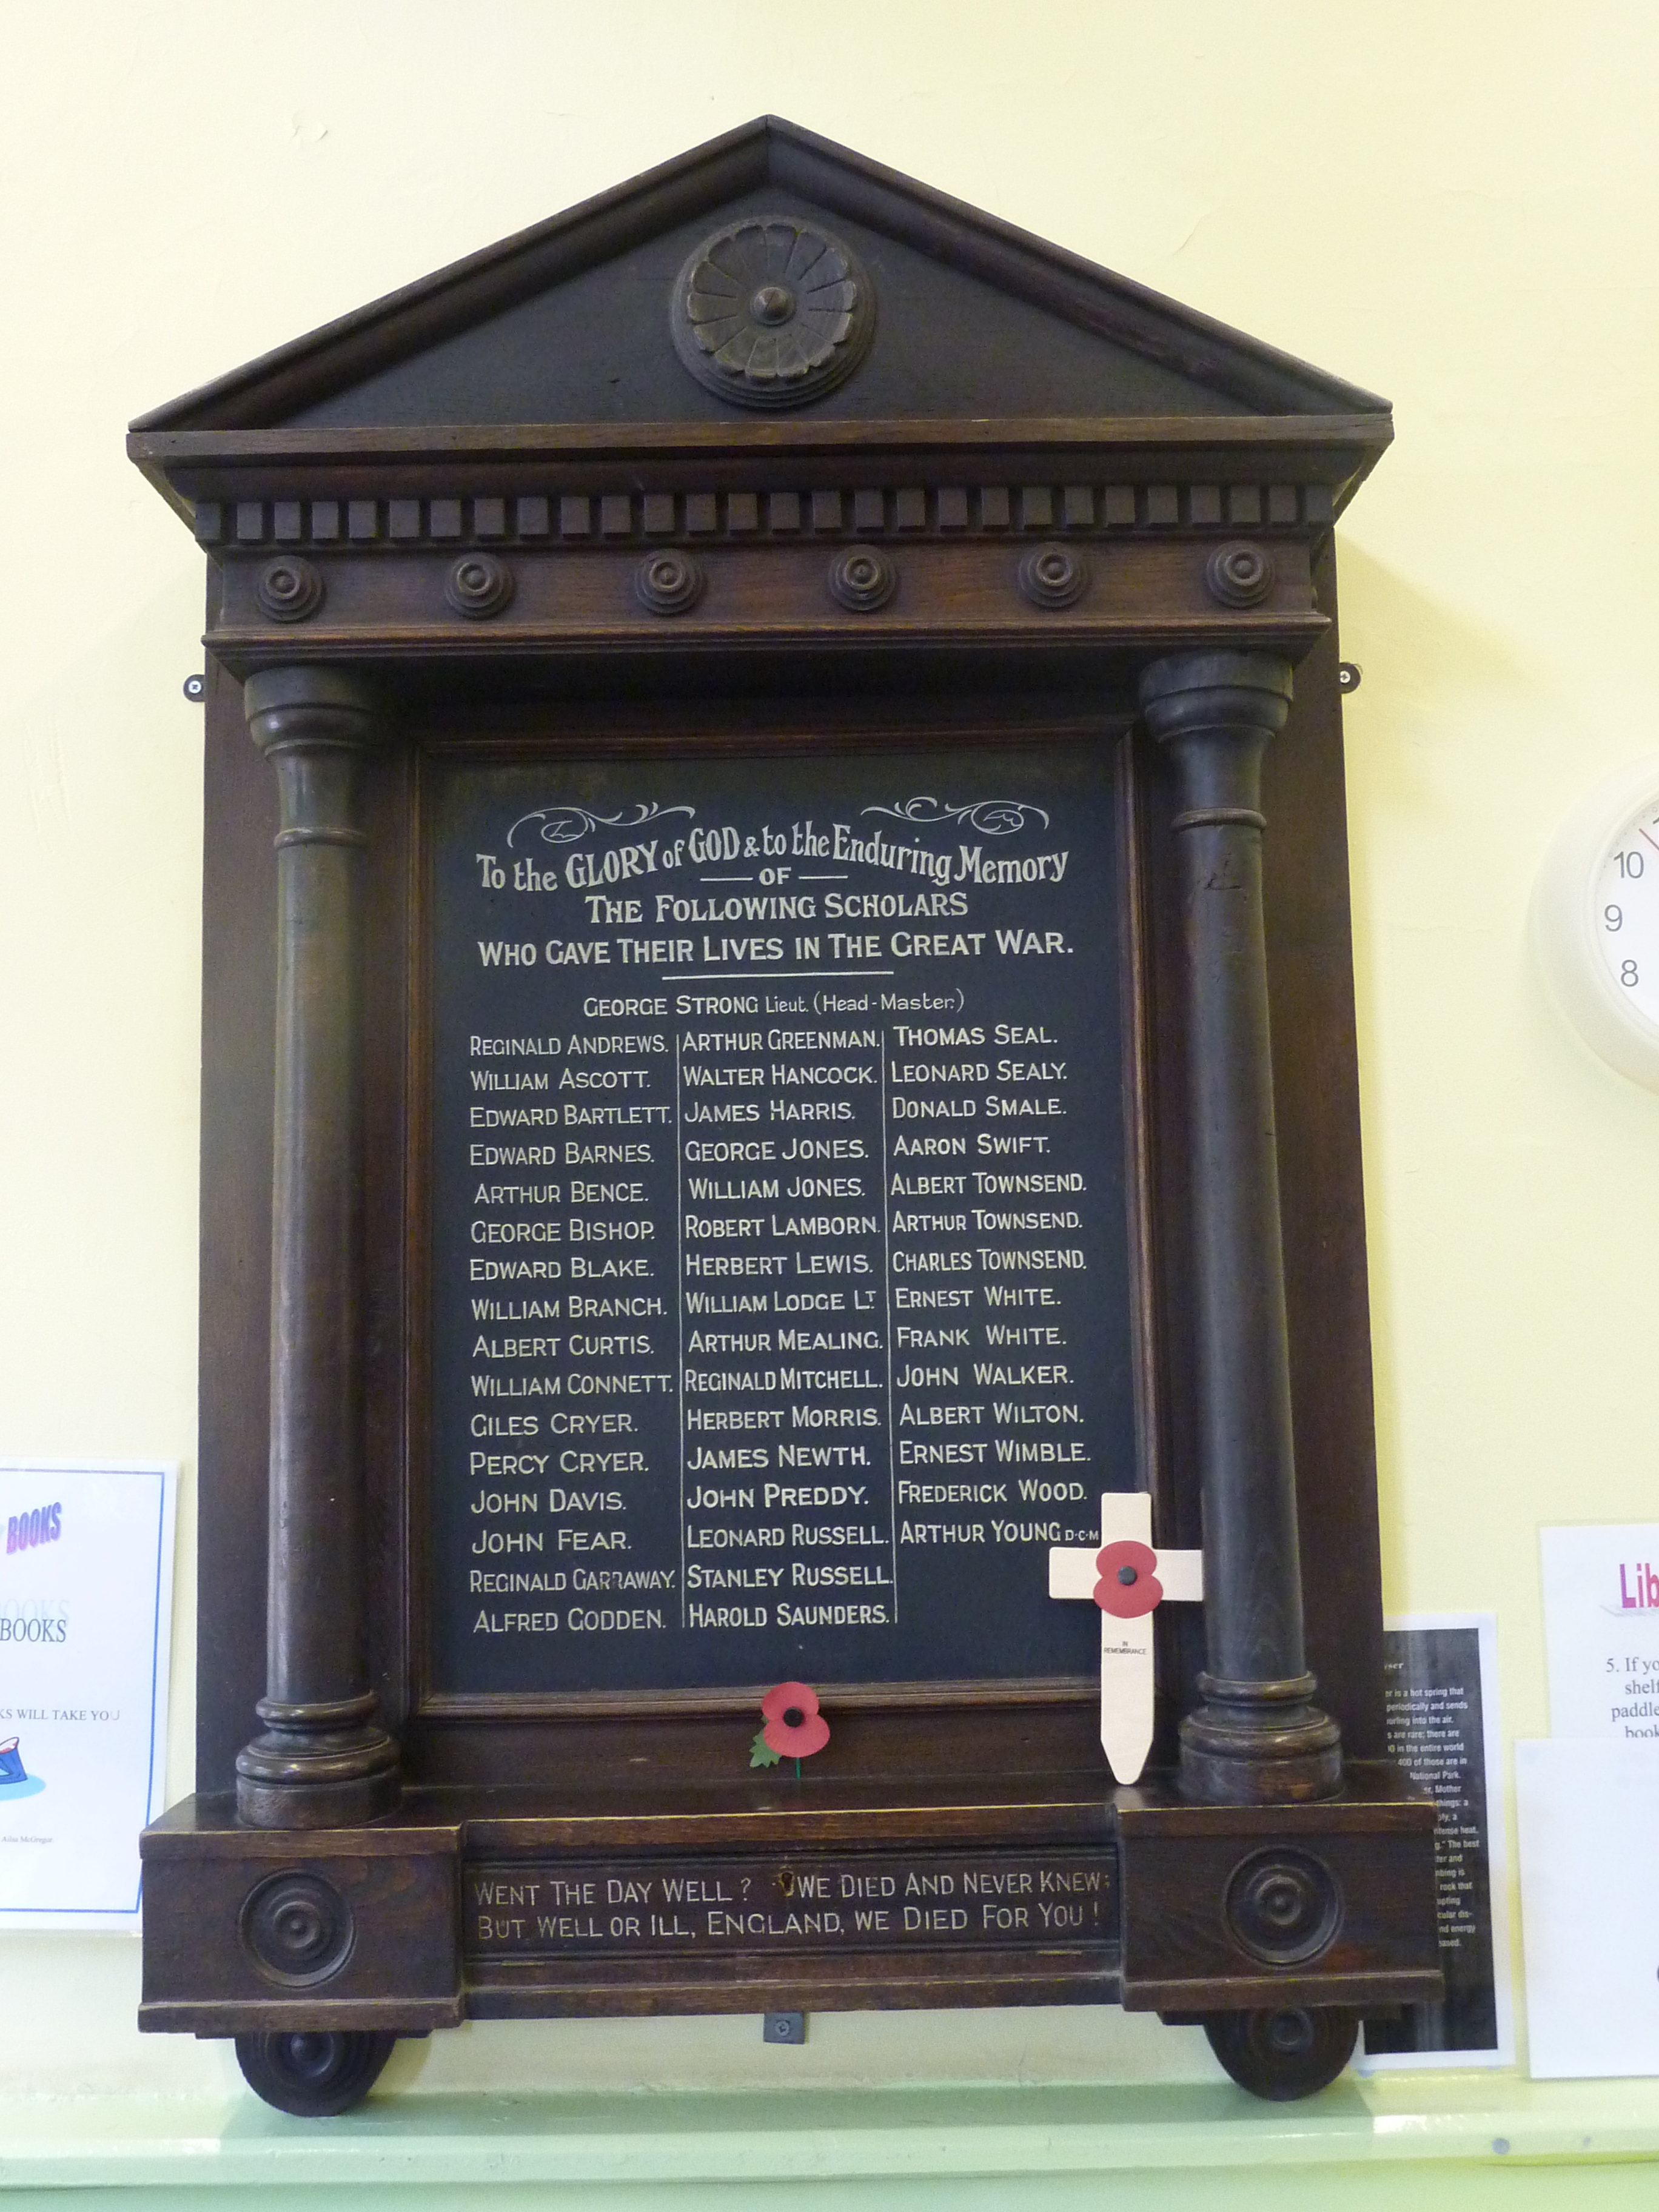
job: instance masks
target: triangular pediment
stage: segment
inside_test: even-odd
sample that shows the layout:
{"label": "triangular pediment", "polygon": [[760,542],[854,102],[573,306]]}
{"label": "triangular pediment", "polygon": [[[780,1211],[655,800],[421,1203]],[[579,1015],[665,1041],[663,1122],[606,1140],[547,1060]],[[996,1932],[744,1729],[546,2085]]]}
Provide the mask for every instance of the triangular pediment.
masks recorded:
{"label": "triangular pediment", "polygon": [[[1322,418],[1387,417],[1387,403],[787,123],[765,118],[368,307],[139,420],[135,432],[352,431],[547,424],[684,425],[931,421],[1208,421],[1224,435],[1230,417],[1291,417],[1313,430]],[[855,363],[811,396],[740,399],[696,372],[711,326],[677,343],[671,319],[682,273],[717,234],[752,240],[760,218],[797,225],[816,250],[826,234],[859,274],[863,328]]]}

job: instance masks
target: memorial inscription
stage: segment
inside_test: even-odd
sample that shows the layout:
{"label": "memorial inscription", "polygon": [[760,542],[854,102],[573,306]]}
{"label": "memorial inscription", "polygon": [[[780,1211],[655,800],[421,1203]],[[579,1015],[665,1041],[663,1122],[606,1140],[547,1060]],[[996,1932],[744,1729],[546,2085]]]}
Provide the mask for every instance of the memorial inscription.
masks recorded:
{"label": "memorial inscription", "polygon": [[475,1863],[466,1867],[465,1947],[471,1958],[532,1958],[611,1954],[871,1950],[1006,1943],[1073,1946],[1115,1942],[1118,1936],[1116,1864],[1111,1851],[702,1859],[690,1861]]}
{"label": "memorial inscription", "polygon": [[1104,749],[1077,742],[1014,751],[476,766],[447,756],[432,770],[432,1439],[428,1576],[433,1694],[714,1688],[798,1677],[842,1683],[1090,1675],[1092,1627],[1047,1599],[1047,1548],[1091,1540],[1100,1489],[1134,1486],[1119,1010],[1115,814]]}

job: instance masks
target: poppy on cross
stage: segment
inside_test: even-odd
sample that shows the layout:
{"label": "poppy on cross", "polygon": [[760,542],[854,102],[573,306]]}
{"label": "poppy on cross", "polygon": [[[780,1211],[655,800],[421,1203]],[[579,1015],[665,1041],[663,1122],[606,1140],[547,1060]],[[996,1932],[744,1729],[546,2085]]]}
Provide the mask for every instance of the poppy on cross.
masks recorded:
{"label": "poppy on cross", "polygon": [[1139,1779],[1153,1735],[1155,1683],[1152,1615],[1161,1601],[1200,1602],[1203,1594],[1202,1553],[1195,1550],[1153,1550],[1151,1541],[1151,1498],[1146,1492],[1101,1493],[1101,1549],[1055,1547],[1049,1551],[1049,1595],[1053,1599],[1092,1600],[1101,1609],[1101,1741],[1114,1778],[1124,1784]]}

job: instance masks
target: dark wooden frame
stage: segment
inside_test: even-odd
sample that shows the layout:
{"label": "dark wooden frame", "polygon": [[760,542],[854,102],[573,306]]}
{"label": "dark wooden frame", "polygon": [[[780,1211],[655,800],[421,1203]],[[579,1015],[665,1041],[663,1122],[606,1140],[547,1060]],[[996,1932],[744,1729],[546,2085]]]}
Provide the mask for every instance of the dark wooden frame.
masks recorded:
{"label": "dark wooden frame", "polygon": [[[1217,2046],[1252,2087],[1316,2086],[1334,2020],[1436,1994],[1431,1807],[1382,1763],[1381,1625],[1331,522],[1389,435],[1383,405],[780,125],[754,127],[135,425],[132,450],[209,549],[198,1794],[149,1834],[144,2026],[249,2036],[373,2036],[497,2014],[1117,1999],[1176,2015],[1309,2020],[1301,2045]],[[753,1701],[727,1692],[489,1716],[411,1703],[411,1468],[421,1462],[422,749],[737,747],[1032,737],[1088,728],[1117,745],[1125,842],[1124,983],[1144,1452],[1159,1541],[1211,1544],[1209,1647],[1237,1662],[1204,1675],[1205,1622],[1160,1619],[1160,1730],[1146,1779],[1112,1788],[1096,1743],[1092,1685],[905,1686],[844,1699],[834,1775],[785,1800],[742,1771]],[[711,208],[764,174],[1147,352],[1263,410],[1184,420],[791,421],[447,430],[280,428],[283,415],[680,213]],[[497,1970],[461,1953],[463,1863],[939,1845],[998,1850],[1087,1844],[1109,1856],[1122,1895],[1118,1940],[1078,1950],[659,1964],[610,1959]],[[282,1033],[293,1114],[362,1086],[366,1136],[351,1188],[316,1231],[353,1299],[351,1206],[364,1220],[359,1371],[295,1383],[297,1339],[278,1321],[276,1371],[301,1395],[294,1444],[271,1443],[271,1038]],[[317,1409],[349,1427],[362,1392],[362,1619],[307,1624],[303,1565],[277,1569],[266,1674],[266,1468],[304,1504]],[[1226,1899],[1236,1869],[1266,1851],[1287,1884],[1336,1885],[1340,1928],[1314,1957],[1263,1962]],[[279,976],[311,940],[275,935],[279,867],[287,901],[331,898],[341,977],[361,958],[374,983],[326,1037]],[[274,1869],[317,1945],[342,1912],[356,1942],[323,1978],[282,1985],[246,1916]],[[870,615],[836,605],[823,586],[830,555],[877,543],[904,580],[893,606]],[[1273,1522],[1274,1593],[1241,1608],[1214,1532],[1237,1512]],[[653,547],[702,564],[709,588],[695,611],[665,620],[631,589]],[[1046,543],[1092,569],[1089,590],[1063,609],[1022,595],[1019,552]],[[461,618],[441,587],[465,553],[518,586],[490,620]],[[297,1312],[325,1279],[305,1251],[277,1275]],[[1204,1149],[1230,1166],[1227,1207],[1189,1170]],[[1243,547],[1245,591],[1216,568]]]}

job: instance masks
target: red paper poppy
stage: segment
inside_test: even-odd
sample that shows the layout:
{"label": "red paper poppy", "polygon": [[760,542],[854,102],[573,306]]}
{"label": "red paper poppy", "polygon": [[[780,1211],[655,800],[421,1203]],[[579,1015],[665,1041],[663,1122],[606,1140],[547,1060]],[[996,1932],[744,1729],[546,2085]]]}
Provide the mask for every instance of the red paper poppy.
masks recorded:
{"label": "red paper poppy", "polygon": [[816,1753],[829,1742],[830,1731],[820,1711],[817,1694],[809,1686],[790,1680],[775,1686],[763,1700],[761,1708],[766,1724],[762,1733],[768,1747],[778,1754],[799,1759]]}
{"label": "red paper poppy", "polygon": [[1097,1554],[1096,1563],[1101,1577],[1093,1591],[1095,1602],[1103,1611],[1117,1618],[1135,1618],[1150,1613],[1163,1599],[1164,1592],[1155,1571],[1158,1561],[1155,1551],[1133,1540],[1123,1540],[1107,1544]]}

